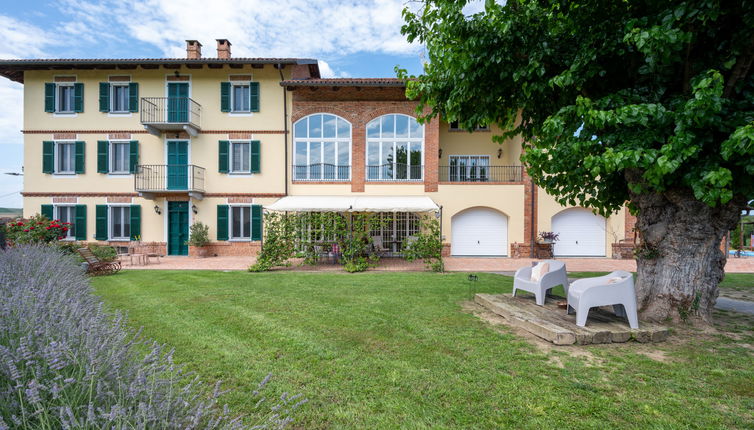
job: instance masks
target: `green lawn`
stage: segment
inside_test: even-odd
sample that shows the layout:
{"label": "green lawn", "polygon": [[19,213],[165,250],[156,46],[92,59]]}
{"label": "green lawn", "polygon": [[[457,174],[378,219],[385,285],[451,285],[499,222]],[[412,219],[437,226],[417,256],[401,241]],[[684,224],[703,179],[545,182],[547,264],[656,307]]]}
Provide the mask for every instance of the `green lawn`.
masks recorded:
{"label": "green lawn", "polygon": [[654,346],[632,344],[540,349],[502,328],[489,325],[461,308],[474,292],[499,293],[511,291],[511,278],[481,273],[477,282],[468,282],[466,274],[397,273],[342,274],[209,272],[126,271],[113,276],[92,279],[96,290],[111,307],[128,310],[133,327],[144,326],[145,334],[176,349],[175,359],[195,371],[208,383],[221,379],[233,392],[224,398],[237,413],[249,413],[253,400],[248,394],[268,372],[275,373],[267,394],[302,393],[310,400],[297,415],[297,428],[361,428],[378,429],[419,428],[754,428],[754,337],[752,320],[737,320],[737,327],[750,327],[731,335],[702,335]]}

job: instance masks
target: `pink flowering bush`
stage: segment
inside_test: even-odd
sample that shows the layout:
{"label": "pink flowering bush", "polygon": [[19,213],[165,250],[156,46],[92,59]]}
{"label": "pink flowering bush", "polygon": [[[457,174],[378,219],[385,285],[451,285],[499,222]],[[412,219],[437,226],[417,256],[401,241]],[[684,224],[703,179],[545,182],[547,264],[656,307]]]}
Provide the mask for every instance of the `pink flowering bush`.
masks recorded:
{"label": "pink flowering bush", "polygon": [[10,222],[5,225],[6,239],[10,245],[18,244],[41,243],[51,243],[63,239],[67,236],[67,232],[73,227],[71,223],[61,222],[58,220],[50,220],[45,216],[37,214],[28,219],[18,218]]}

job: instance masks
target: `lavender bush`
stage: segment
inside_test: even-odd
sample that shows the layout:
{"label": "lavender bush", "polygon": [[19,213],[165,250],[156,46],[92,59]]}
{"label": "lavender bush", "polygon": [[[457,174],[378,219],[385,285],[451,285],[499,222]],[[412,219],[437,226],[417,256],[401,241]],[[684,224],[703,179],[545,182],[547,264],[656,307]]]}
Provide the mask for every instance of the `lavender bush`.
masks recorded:
{"label": "lavender bush", "polygon": [[[241,418],[231,416],[228,408],[219,406],[219,382],[212,391],[201,385],[197,378],[173,363],[171,351],[128,330],[124,316],[105,312],[101,301],[94,295],[86,278],[73,257],[65,255],[53,247],[38,245],[24,245],[0,251],[0,430],[12,428],[32,429],[134,429],[184,429],[247,428]],[[269,375],[252,395],[258,396],[259,423],[251,428],[284,429],[291,421],[291,412],[304,402],[297,397],[284,395],[271,406],[259,392],[269,380]]]}

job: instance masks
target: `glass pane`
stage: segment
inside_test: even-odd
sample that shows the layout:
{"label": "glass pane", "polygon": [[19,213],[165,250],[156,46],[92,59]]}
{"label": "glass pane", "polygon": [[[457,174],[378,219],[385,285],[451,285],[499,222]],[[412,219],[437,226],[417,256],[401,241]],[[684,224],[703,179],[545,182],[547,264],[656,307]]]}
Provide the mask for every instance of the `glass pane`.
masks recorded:
{"label": "glass pane", "polygon": [[409,137],[409,117],[404,115],[397,115],[396,118],[396,137]]}
{"label": "glass pane", "polygon": [[382,131],[381,138],[390,138],[395,136],[395,115],[386,115],[381,118]]}
{"label": "glass pane", "polygon": [[348,179],[350,174],[349,170],[350,164],[350,144],[346,142],[338,142],[338,159],[337,163],[339,167],[338,168],[338,179]]}
{"label": "glass pane", "polygon": [[307,152],[307,148],[308,142],[296,142],[295,145],[294,173],[294,179],[306,179]]}
{"label": "glass pane", "polygon": [[335,165],[336,163],[335,142],[328,141],[330,142],[323,142],[323,175],[324,179],[335,179]]}
{"label": "glass pane", "polygon": [[413,138],[423,138],[423,129],[422,125],[417,122],[415,118],[410,118],[409,123],[411,131],[410,132],[410,137]]}
{"label": "glass pane", "polygon": [[314,115],[309,117],[309,137],[322,137],[322,115]]}
{"label": "glass pane", "polygon": [[379,118],[368,123],[367,128],[367,136],[370,138],[379,138],[380,136],[380,122]]}
{"label": "glass pane", "polygon": [[396,142],[395,148],[396,156],[396,179],[407,179],[408,157],[408,144],[405,142]]}
{"label": "glass pane", "polygon": [[294,127],[294,138],[304,138],[308,137],[307,129],[308,125],[308,118],[304,118],[296,122],[296,123]]}
{"label": "glass pane", "polygon": [[379,151],[380,147],[378,142],[372,142],[367,143],[367,179],[375,179],[379,178]]}
{"label": "glass pane", "polygon": [[122,213],[121,208],[116,207],[111,210],[113,216],[112,237],[121,237],[123,227],[122,224]]}
{"label": "glass pane", "polygon": [[336,138],[336,117],[332,115],[323,115],[323,125],[324,131],[323,133],[325,138]]}
{"label": "glass pane", "polygon": [[123,221],[122,219],[123,227],[123,232],[122,237],[126,238],[130,238],[130,208],[126,207],[122,208],[121,208],[123,212]]}
{"label": "glass pane", "polygon": [[240,209],[242,209],[243,218],[243,222],[242,229],[243,227],[242,236],[244,238],[250,238],[250,208],[248,207],[244,207]]}
{"label": "glass pane", "polygon": [[344,120],[340,118],[337,118],[337,137],[340,138],[350,138],[350,126],[347,121]]}
{"label": "glass pane", "polygon": [[242,153],[241,156],[241,170],[245,172],[250,172],[250,143],[242,143],[241,146]]}
{"label": "glass pane", "polygon": [[321,142],[310,142],[309,155],[309,178],[321,178],[321,165],[322,161],[321,156]]}
{"label": "glass pane", "polygon": [[240,111],[244,112],[249,111],[249,85],[233,85],[233,111]]}
{"label": "glass pane", "polygon": [[232,237],[237,238],[241,237],[242,233],[241,229],[242,223],[242,214],[241,207],[232,207]]}
{"label": "glass pane", "polygon": [[382,179],[393,179],[393,163],[395,162],[395,158],[393,152],[393,142],[382,142],[382,151],[381,158],[380,162],[382,169],[380,174]]}

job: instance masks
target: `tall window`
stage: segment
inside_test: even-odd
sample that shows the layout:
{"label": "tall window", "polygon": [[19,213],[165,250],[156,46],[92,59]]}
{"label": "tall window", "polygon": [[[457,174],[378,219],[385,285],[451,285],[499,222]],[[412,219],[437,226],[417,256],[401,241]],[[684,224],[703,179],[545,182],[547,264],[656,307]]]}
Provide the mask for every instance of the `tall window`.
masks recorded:
{"label": "tall window", "polygon": [[75,142],[55,142],[55,173],[75,173]]}
{"label": "tall window", "polygon": [[250,85],[247,83],[243,84],[232,84],[232,112],[250,112]]}
{"label": "tall window", "polygon": [[416,235],[419,231],[420,221],[418,214],[406,212],[382,212],[375,215],[380,218],[376,226],[370,233],[373,236],[378,236],[382,238],[383,245],[392,252],[400,252],[403,248],[404,242],[407,237]]}
{"label": "tall window", "polygon": [[337,181],[350,179],[351,150],[351,125],[346,120],[331,114],[314,114],[298,120],[294,126],[294,180],[330,180]]}
{"label": "tall window", "polygon": [[70,223],[69,228],[66,233],[66,239],[70,240],[75,238],[75,234],[74,230],[75,224],[75,206],[55,206],[55,213],[54,218],[58,220],[63,223]]}
{"label": "tall window", "polygon": [[398,114],[389,114],[372,120],[367,126],[367,179],[376,181],[385,180],[389,181],[416,180],[421,180],[423,176],[422,168],[424,135],[423,126],[410,116]]}
{"label": "tall window", "polygon": [[110,173],[130,173],[130,142],[111,142],[110,157]]}
{"label": "tall window", "polygon": [[489,180],[489,172],[490,156],[485,156],[452,155],[449,157],[450,165],[450,181],[485,181]]}
{"label": "tall window", "polygon": [[129,112],[129,88],[128,84],[111,84],[111,112],[120,113]]}
{"label": "tall window", "polygon": [[110,240],[130,240],[130,206],[110,206]]}
{"label": "tall window", "polygon": [[250,173],[250,147],[251,145],[249,141],[243,142],[231,142],[230,146],[231,156],[231,160],[230,173]]}
{"label": "tall window", "polygon": [[231,206],[230,215],[231,235],[231,239],[241,239],[250,240],[251,234],[251,206]]}
{"label": "tall window", "polygon": [[74,110],[74,94],[75,96],[74,86],[71,84],[58,84],[57,87],[58,94],[57,95],[57,107],[56,112],[63,113],[72,113]]}

